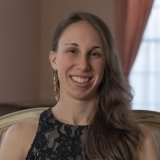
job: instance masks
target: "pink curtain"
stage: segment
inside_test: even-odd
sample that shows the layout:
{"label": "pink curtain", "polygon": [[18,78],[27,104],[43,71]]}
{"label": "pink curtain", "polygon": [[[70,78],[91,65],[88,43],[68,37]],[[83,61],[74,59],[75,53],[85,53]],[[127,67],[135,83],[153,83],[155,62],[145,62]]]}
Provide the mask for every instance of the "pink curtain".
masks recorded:
{"label": "pink curtain", "polygon": [[143,34],[148,18],[149,17],[152,6],[154,0],[115,0],[115,21],[116,27],[115,25],[116,32],[115,36],[118,49],[122,62],[122,66],[125,74],[128,79],[128,77],[131,69],[138,51]]}

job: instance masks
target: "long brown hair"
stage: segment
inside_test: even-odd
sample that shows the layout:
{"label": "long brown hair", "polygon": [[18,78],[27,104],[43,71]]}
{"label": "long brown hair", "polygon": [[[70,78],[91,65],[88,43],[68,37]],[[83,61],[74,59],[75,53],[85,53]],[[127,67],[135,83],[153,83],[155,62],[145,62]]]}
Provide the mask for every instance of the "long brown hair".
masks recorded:
{"label": "long brown hair", "polygon": [[[137,160],[137,154],[134,154],[140,149],[141,145],[142,134],[138,126],[135,121],[130,108],[131,108],[132,95],[128,84],[123,75],[119,59],[115,45],[110,31],[107,25],[98,17],[92,14],[84,12],[76,12],[73,13],[59,24],[56,29],[54,33],[52,44],[52,50],[56,51],[58,47],[58,43],[61,36],[66,28],[70,25],[79,21],[85,21],[95,28],[99,35],[102,41],[103,45],[103,49],[105,57],[105,66],[103,79],[98,89],[99,95],[99,103],[98,110],[91,125],[88,127],[86,139],[85,144],[85,149],[89,158],[91,159],[108,160]],[[59,89],[56,89],[56,94],[59,95]],[[59,88],[59,82],[57,87]]]}

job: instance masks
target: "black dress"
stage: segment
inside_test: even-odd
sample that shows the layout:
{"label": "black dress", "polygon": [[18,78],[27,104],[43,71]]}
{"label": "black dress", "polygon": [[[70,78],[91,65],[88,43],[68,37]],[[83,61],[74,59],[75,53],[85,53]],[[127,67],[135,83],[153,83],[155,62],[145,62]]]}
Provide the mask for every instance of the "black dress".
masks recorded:
{"label": "black dress", "polygon": [[51,108],[50,108],[41,113],[39,120],[38,129],[36,135],[29,151],[27,155],[26,160],[88,160],[85,151],[83,144],[87,127],[88,126],[81,126],[65,124],[57,120],[52,113],[52,112]]}

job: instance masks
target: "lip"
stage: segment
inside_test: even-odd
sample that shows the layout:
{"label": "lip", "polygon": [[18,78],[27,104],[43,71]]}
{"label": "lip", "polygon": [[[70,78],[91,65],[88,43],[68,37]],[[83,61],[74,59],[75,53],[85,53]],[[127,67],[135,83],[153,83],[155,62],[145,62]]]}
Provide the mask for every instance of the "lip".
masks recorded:
{"label": "lip", "polygon": [[75,75],[71,75],[69,76],[72,81],[73,83],[74,81],[74,85],[75,83],[77,87],[77,85],[80,86],[85,86],[89,84],[92,78],[91,76],[85,76]]}

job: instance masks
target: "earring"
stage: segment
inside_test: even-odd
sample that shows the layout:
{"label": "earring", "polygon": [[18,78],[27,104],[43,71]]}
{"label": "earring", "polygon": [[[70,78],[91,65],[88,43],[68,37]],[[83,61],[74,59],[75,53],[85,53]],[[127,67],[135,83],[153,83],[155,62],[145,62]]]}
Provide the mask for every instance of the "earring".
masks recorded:
{"label": "earring", "polygon": [[54,95],[56,100],[58,101],[59,99],[59,81],[58,77],[57,70],[53,70],[53,77],[54,91]]}

